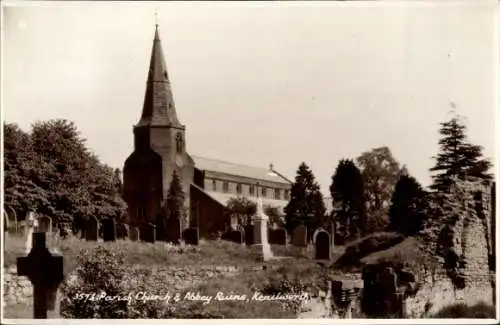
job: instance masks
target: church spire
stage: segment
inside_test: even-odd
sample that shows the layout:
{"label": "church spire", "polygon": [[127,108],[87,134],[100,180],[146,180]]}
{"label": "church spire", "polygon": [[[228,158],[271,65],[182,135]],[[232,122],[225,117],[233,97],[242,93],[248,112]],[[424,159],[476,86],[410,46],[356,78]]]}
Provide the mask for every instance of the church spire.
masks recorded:
{"label": "church spire", "polygon": [[154,37],[146,90],[143,108],[142,115],[137,127],[144,126],[169,126],[183,128],[177,117],[171,86],[159,35],[158,24],[156,20]]}

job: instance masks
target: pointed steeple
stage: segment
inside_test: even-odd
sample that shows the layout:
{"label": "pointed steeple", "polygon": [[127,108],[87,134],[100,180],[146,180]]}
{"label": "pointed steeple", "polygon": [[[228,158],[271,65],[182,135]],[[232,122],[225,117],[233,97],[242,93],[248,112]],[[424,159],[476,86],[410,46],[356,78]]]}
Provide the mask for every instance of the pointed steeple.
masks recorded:
{"label": "pointed steeple", "polygon": [[183,128],[177,117],[171,86],[159,35],[158,24],[156,24],[149,70],[146,91],[143,108],[142,115],[140,120],[136,127],[145,126],[169,126]]}

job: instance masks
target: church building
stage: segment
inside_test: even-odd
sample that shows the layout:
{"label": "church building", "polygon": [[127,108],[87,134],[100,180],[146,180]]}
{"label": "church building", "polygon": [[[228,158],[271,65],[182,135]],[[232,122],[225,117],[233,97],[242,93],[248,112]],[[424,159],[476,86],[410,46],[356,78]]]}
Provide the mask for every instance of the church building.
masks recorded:
{"label": "church building", "polygon": [[175,233],[189,227],[198,227],[202,238],[219,231],[224,231],[231,221],[227,213],[226,206],[229,199],[239,196],[255,201],[259,195],[265,206],[277,207],[282,211],[288,202],[292,182],[274,169],[271,164],[270,168],[254,167],[191,155],[186,150],[187,137],[186,126],[179,121],[159,35],[158,26],[156,26],[141,118],[133,128],[134,142],[134,150],[125,161],[123,172],[124,198],[128,206],[128,223],[139,227],[147,223],[155,223],[157,217],[162,211],[162,206],[166,200],[174,171],[179,175],[185,195],[184,205],[187,216],[186,220],[171,224],[170,228],[175,227]]}

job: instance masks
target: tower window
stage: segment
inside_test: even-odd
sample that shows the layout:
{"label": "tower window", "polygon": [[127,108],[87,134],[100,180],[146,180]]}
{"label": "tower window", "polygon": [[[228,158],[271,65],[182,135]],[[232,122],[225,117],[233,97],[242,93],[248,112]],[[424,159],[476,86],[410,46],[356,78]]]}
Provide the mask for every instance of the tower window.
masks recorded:
{"label": "tower window", "polygon": [[176,149],[177,153],[182,153],[183,151],[183,144],[182,135],[179,133],[177,133],[176,138]]}
{"label": "tower window", "polygon": [[213,190],[216,191],[217,190],[217,186],[215,185],[217,185],[216,180],[213,180],[212,182]]}
{"label": "tower window", "polygon": [[223,190],[224,192],[228,192],[229,190],[229,184],[226,182],[224,182],[223,185]]}
{"label": "tower window", "polygon": [[267,192],[265,187],[263,187],[262,190],[262,196],[265,197],[266,197]]}
{"label": "tower window", "polygon": [[275,199],[279,200],[281,199],[280,195],[280,191],[279,189],[275,189],[274,193],[275,197]]}
{"label": "tower window", "polygon": [[236,186],[236,190],[238,194],[241,194],[242,190],[242,188],[241,184],[237,184]]}
{"label": "tower window", "polygon": [[250,185],[249,190],[249,194],[251,195],[255,195],[255,189],[254,185]]}

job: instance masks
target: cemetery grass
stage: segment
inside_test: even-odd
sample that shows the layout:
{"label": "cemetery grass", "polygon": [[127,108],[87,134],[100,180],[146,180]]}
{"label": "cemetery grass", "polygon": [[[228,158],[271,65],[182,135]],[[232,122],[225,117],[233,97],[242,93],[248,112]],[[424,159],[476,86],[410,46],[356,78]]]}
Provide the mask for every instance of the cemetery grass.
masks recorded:
{"label": "cemetery grass", "polygon": [[[219,291],[229,294],[245,294],[251,297],[256,291],[265,288],[269,290],[290,292],[300,287],[310,292],[324,285],[327,277],[341,274],[333,268],[332,263],[318,262],[313,259],[314,250],[310,247],[306,249],[297,248],[292,246],[272,246],[273,253],[282,258],[266,262],[259,261],[257,252],[244,246],[224,241],[209,242],[201,241],[199,246],[174,246],[159,242],[152,244],[127,241],[105,242],[90,242],[73,237],[59,241],[59,251],[64,255],[64,274],[69,274],[77,268],[77,255],[83,250],[103,246],[108,249],[125,252],[125,265],[144,267],[168,267],[195,268],[205,266],[235,266],[242,270],[233,276],[217,276],[186,290],[203,292],[215,294]],[[235,301],[203,305],[192,303],[177,311],[172,317],[189,318],[235,317],[240,318],[295,318],[295,310],[284,308],[277,302],[266,302],[252,301],[247,304]],[[5,240],[4,266],[16,266],[16,258],[24,254],[24,239],[20,236],[10,236]],[[7,307],[5,311],[5,318],[32,318],[32,302],[30,302]],[[343,253],[343,248],[336,247],[333,253],[334,259]],[[283,288],[282,283],[285,279],[296,288]],[[49,312],[48,318],[59,318],[58,312]],[[48,239],[48,248],[53,246],[52,239]],[[304,283],[301,279],[308,279]]]}

